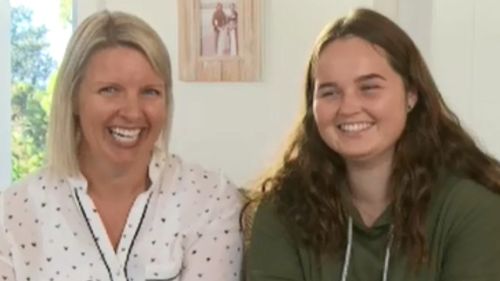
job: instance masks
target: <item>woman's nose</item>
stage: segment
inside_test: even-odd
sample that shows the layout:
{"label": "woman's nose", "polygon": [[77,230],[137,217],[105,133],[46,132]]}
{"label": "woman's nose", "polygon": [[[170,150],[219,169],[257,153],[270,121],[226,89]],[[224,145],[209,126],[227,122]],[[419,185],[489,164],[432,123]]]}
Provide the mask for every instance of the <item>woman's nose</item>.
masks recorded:
{"label": "woman's nose", "polygon": [[347,115],[359,112],[362,106],[362,102],[356,90],[348,90],[350,91],[345,91],[344,94],[341,99],[339,109],[339,113]]}
{"label": "woman's nose", "polygon": [[128,119],[133,120],[138,119],[141,115],[141,108],[140,101],[137,94],[127,93],[128,94],[124,95],[120,109],[120,115]]}

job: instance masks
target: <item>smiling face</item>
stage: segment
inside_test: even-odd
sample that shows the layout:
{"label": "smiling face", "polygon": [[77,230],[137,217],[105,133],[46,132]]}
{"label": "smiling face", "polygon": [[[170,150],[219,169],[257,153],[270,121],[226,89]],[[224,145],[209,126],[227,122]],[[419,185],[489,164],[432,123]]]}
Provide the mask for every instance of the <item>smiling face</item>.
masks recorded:
{"label": "smiling face", "polygon": [[142,53],[132,48],[124,47],[111,47],[98,51],[90,58],[78,91],[76,112],[81,132],[81,141],[79,147],[79,155],[93,163],[103,163],[111,165],[126,165],[142,159],[147,160],[149,159],[155,143],[165,125],[166,111],[166,102],[165,83],[155,71]]}
{"label": "smiling face", "polygon": [[401,77],[392,69],[382,49],[358,37],[348,37],[334,40],[326,46],[320,54],[315,72],[315,90],[313,104],[314,118],[321,137],[328,146],[344,158],[347,163],[373,161],[392,156],[396,144],[405,126],[408,108],[413,107],[417,99],[416,93],[406,91]]}

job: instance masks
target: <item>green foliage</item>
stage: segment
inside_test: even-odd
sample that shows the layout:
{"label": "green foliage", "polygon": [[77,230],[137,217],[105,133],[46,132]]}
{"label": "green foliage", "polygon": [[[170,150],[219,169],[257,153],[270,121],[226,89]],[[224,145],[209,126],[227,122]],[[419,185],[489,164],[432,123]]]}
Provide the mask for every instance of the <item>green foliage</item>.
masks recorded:
{"label": "green foliage", "polygon": [[72,22],[72,6],[73,8],[72,0],[60,0],[60,15],[61,23],[62,23],[64,27],[70,26]]}
{"label": "green foliage", "polygon": [[12,66],[12,84],[23,82],[33,85],[36,88],[41,89],[45,88],[46,80],[50,74],[55,68],[56,65],[54,60],[49,54],[49,43],[46,38],[47,28],[43,26],[33,26],[32,20],[33,12],[26,7],[20,6],[12,8],[11,13],[11,18],[12,22],[11,26]]}
{"label": "green foliage", "polygon": [[42,165],[45,148],[45,137],[47,126],[48,112],[47,99],[49,95],[46,89],[48,78],[55,69],[55,62],[48,52],[49,43],[46,38],[47,31],[45,27],[32,26],[32,12],[24,7],[14,7],[11,11],[12,24],[11,31],[12,56],[11,60],[12,66],[11,102],[12,108],[12,178],[16,180],[38,168]]}

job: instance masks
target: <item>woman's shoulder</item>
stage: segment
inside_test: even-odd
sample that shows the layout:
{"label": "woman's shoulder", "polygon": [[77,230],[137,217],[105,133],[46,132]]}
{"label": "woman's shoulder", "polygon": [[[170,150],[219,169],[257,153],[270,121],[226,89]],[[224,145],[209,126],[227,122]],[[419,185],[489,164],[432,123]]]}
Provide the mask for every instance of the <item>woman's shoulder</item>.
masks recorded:
{"label": "woman's shoulder", "polygon": [[175,154],[168,154],[166,161],[168,164],[168,168],[175,167],[178,173],[184,175],[188,178],[203,178],[205,179],[217,177],[224,177],[224,173],[220,170],[208,169],[204,166],[196,162],[187,161],[180,156]]}
{"label": "woman's shoulder", "polygon": [[165,171],[171,175],[169,181],[174,185],[178,185],[189,191],[193,191],[198,194],[205,193],[211,193],[224,191],[229,192],[239,192],[239,188],[234,183],[222,170],[208,169],[200,164],[183,160],[180,156],[173,154],[169,154],[166,159]]}
{"label": "woman's shoulder", "polygon": [[49,185],[50,181],[47,173],[45,168],[42,168],[14,182],[10,185],[0,192],[2,199],[2,201],[10,201],[16,198],[26,197],[29,194],[35,194],[42,191],[43,187]]}
{"label": "woman's shoulder", "polygon": [[254,200],[250,203],[246,211],[247,221],[249,222],[246,231],[248,236],[251,236],[251,233],[254,227],[265,231],[265,232],[269,231],[271,233],[280,233],[284,234],[289,232],[289,230],[286,226],[286,223],[282,215],[278,211],[277,202],[273,194],[265,194]]}
{"label": "woman's shoulder", "polygon": [[442,178],[438,181],[437,192],[439,194],[445,195],[444,197],[450,198],[459,203],[473,202],[485,200],[500,201],[500,189],[495,191],[467,177],[459,175],[455,173],[448,173],[440,177]]}
{"label": "woman's shoulder", "polygon": [[58,192],[58,186],[54,184],[50,181],[44,168],[40,170],[28,175],[20,180],[13,183],[5,189],[0,192],[0,220],[3,227],[10,228],[14,227],[14,224],[25,223],[25,226],[30,224],[26,222],[36,216],[37,212],[43,209],[44,204],[49,204],[48,202],[52,200],[57,200],[58,196],[61,192]]}
{"label": "woman's shoulder", "polygon": [[499,272],[495,266],[499,264],[500,245],[497,241],[500,234],[500,221],[498,217],[500,210],[500,194],[481,184],[469,178],[455,174],[448,174],[439,181],[432,198],[430,209],[428,213],[428,237],[431,253],[439,260],[442,267],[439,271],[443,280],[456,280],[463,277],[463,280],[498,280]]}
{"label": "woman's shoulder", "polygon": [[277,206],[276,196],[273,194],[268,193],[263,195],[254,203],[255,205],[254,209],[255,207],[256,214],[258,213],[260,217],[267,218],[272,218],[276,219],[278,217]]}
{"label": "woman's shoulder", "polygon": [[169,175],[164,177],[160,185],[159,197],[162,201],[162,208],[158,212],[177,217],[179,231],[189,239],[197,239],[197,235],[211,232],[228,231],[234,227],[238,231],[239,220],[239,215],[244,202],[243,192],[220,171],[210,170],[199,164],[186,161],[176,155],[169,155],[165,163],[167,164],[163,171]]}
{"label": "woman's shoulder", "polygon": [[219,209],[223,206],[241,209],[244,200],[243,191],[236,185],[221,171],[207,169],[203,166],[197,163],[185,161],[177,155],[172,154],[167,157],[164,173],[169,174],[162,179],[160,188],[164,192],[181,196],[185,206],[191,206],[188,211],[199,210],[206,211],[204,210],[216,208]]}
{"label": "woman's shoulder", "polygon": [[461,219],[465,216],[469,217],[475,215],[491,215],[494,213],[500,212],[500,190],[495,191],[469,178],[456,174],[448,173],[441,176],[436,187],[436,190],[431,200],[431,204],[434,209],[445,210],[447,215],[451,216],[455,216]]}

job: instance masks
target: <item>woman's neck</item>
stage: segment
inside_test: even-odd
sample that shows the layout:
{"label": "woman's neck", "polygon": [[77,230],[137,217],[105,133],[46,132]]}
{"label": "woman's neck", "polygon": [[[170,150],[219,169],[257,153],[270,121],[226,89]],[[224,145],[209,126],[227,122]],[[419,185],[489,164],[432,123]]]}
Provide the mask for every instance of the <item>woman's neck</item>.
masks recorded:
{"label": "woman's neck", "polygon": [[374,163],[347,163],[349,189],[352,197],[352,203],[358,210],[366,225],[370,227],[375,221],[384,211],[391,201],[391,193],[389,189],[389,182],[392,171],[392,157],[388,157]]}
{"label": "woman's neck", "polygon": [[141,161],[134,162],[132,165],[115,166],[102,161],[93,161],[87,157],[80,157],[80,168],[88,183],[88,192],[92,197],[96,197],[101,199],[112,198],[116,200],[123,199],[134,198],[145,190],[149,184],[148,169],[148,163],[141,163]]}

